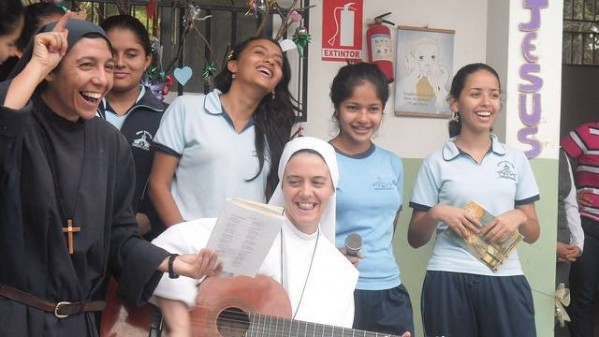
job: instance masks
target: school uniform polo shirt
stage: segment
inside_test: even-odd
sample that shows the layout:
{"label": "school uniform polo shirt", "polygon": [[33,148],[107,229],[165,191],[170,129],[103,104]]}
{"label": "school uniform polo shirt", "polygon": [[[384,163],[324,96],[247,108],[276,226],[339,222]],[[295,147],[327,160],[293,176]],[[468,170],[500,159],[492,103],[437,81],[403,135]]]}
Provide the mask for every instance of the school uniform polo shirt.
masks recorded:
{"label": "school uniform polo shirt", "polygon": [[336,229],[336,246],[343,247],[348,235],[354,233],[359,234],[363,240],[363,246],[361,252],[364,256],[356,266],[360,273],[357,289],[366,290],[379,290],[395,288],[401,284],[399,268],[395,258],[392,245],[394,233],[394,222],[397,212],[401,210],[404,178],[402,161],[398,156],[373,144],[366,152],[355,156],[347,155],[336,149],[336,156],[339,167],[340,179],[337,186]]}
{"label": "school uniform polo shirt", "polygon": [[[477,202],[493,215],[497,216],[514,209],[515,205],[529,204],[539,200],[538,188],[530,165],[523,152],[499,142],[496,136],[491,135],[492,145],[480,164],[458,149],[452,137],[443,148],[426,158],[418,174],[410,204],[416,210],[427,211],[436,204],[445,204],[458,207],[462,207],[471,200]],[[517,252],[514,252],[499,271],[493,272],[459,245],[457,236],[449,233],[447,224],[439,222],[436,232],[437,236],[432,255],[427,270],[444,271],[498,276],[517,275],[523,274]]]}
{"label": "school uniform polo shirt", "polygon": [[[171,192],[184,220],[187,221],[203,217],[216,217],[221,210],[227,197],[239,197],[264,202],[266,181],[270,166],[269,156],[267,152],[264,165],[260,172],[255,144],[255,128],[252,120],[239,134],[235,129],[230,118],[222,108],[219,97],[221,91],[215,90],[206,95],[186,95],[178,97],[165,112],[158,131],[154,139],[154,145],[157,150],[176,156],[179,160],[171,186]],[[248,181],[259,173],[256,179]]]}

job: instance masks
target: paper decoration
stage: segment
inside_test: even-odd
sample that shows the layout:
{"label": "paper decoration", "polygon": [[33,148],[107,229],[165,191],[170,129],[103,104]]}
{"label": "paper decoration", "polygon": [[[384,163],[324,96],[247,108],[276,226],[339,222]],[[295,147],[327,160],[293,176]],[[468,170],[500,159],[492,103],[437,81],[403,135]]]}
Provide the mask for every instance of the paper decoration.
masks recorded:
{"label": "paper decoration", "polygon": [[174,71],[174,76],[177,81],[183,86],[187,83],[192,76],[193,72],[191,68],[188,66],[186,66],[182,68],[175,68]]}

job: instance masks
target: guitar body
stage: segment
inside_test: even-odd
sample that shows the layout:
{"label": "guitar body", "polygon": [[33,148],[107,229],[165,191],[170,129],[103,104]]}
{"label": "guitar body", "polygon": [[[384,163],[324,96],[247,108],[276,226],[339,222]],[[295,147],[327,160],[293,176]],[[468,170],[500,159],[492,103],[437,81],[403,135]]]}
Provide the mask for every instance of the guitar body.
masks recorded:
{"label": "guitar body", "polygon": [[[285,289],[278,283],[271,278],[263,275],[258,275],[254,278],[245,276],[225,277],[210,277],[203,281],[199,286],[196,306],[191,314],[193,337],[220,337],[243,336],[251,323],[245,313],[259,313],[263,315],[285,318],[290,318],[292,312],[290,303]],[[227,314],[224,310],[234,308]]]}

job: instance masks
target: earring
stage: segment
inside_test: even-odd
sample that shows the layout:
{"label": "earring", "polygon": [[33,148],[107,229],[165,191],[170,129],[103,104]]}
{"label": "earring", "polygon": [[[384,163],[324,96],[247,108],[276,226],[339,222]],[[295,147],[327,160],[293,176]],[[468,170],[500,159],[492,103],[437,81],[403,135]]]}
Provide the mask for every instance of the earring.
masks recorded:
{"label": "earring", "polygon": [[276,99],[276,95],[274,90],[271,95],[272,100],[275,100]]}
{"label": "earring", "polygon": [[458,122],[460,121],[460,117],[459,112],[455,111],[453,111],[452,114],[452,116],[450,120],[454,122]]}
{"label": "earring", "polygon": [[231,77],[232,77],[233,80],[236,79],[236,73],[232,73]]}

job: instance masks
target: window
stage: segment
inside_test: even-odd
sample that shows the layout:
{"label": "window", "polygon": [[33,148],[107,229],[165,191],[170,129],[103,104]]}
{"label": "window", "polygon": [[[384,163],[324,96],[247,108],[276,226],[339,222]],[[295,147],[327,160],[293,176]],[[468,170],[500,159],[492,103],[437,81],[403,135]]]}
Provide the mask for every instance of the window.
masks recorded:
{"label": "window", "polygon": [[564,5],[563,48],[563,64],[578,65],[599,65],[599,0],[565,0]]}
{"label": "window", "polygon": [[[162,55],[162,67],[170,74],[177,67],[190,66],[193,71],[193,77],[184,87],[179,86],[175,89],[180,96],[184,92],[198,93],[207,92],[212,88],[212,80],[202,77],[208,60],[219,68],[223,65],[228,49],[236,43],[254,35],[262,21],[262,17],[248,13],[247,0],[156,0],[156,11],[153,17],[148,16],[146,8],[148,0],[94,0],[90,1],[72,1],[72,7],[87,11],[89,20],[97,23],[106,17],[127,11],[145,24],[150,34],[158,38],[163,48]],[[299,103],[301,110],[298,114],[298,121],[306,121],[307,91],[307,66],[308,46],[301,57],[295,51],[287,52],[292,68],[292,78],[290,90]],[[190,13],[190,4],[198,11],[198,18],[211,17],[204,20],[195,20],[191,29],[186,32],[185,27],[186,16]],[[270,36],[277,25],[278,15],[270,15],[265,21],[264,33]],[[308,27],[309,21],[309,11],[304,11],[302,25]],[[298,0],[295,8],[309,6],[309,0]]]}

